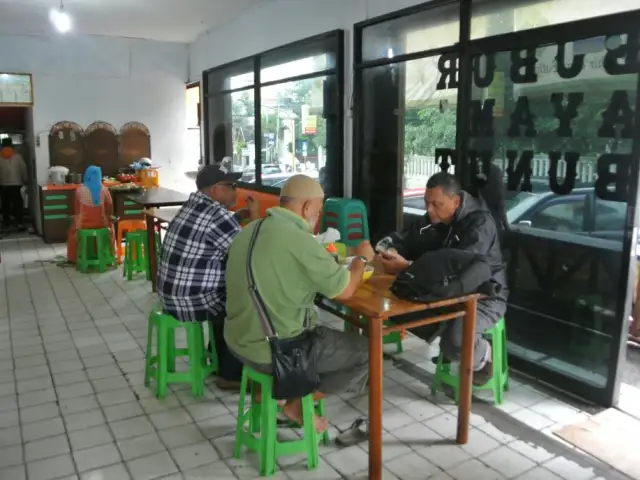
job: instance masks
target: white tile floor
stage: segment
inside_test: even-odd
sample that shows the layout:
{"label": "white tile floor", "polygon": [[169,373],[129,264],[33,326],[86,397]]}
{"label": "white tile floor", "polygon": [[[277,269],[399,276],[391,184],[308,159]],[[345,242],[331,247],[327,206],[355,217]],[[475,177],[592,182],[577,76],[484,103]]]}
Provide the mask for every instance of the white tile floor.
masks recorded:
{"label": "white tile floor", "polygon": [[[187,389],[174,389],[165,401],[158,401],[143,385],[143,351],[147,333],[146,313],[154,301],[147,281],[124,282],[119,271],[88,276],[50,263],[56,254],[64,253],[63,246],[52,247],[35,240],[1,240],[0,289],[0,480],[116,480],[257,478],[255,455],[246,455],[239,461],[231,456],[237,397],[220,391],[210,382],[203,400],[194,400]],[[385,479],[503,479],[542,480],[617,479],[626,477],[556,439],[550,432],[587,414],[516,380],[499,409],[478,400],[474,402],[470,443],[460,447],[452,443],[456,423],[455,408],[445,396],[431,397],[428,386],[431,352],[424,343],[412,337],[405,342],[406,353],[385,362],[385,388],[384,443]],[[367,444],[347,448],[323,447],[320,469],[308,473],[298,457],[282,459],[276,479],[367,479]],[[367,412],[366,397],[329,398],[327,410],[333,434]]]}

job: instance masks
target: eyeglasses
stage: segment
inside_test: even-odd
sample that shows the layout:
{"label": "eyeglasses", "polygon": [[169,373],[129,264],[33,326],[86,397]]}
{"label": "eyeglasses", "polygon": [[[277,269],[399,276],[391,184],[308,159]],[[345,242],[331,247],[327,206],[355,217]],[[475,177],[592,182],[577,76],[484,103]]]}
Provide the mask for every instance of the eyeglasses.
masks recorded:
{"label": "eyeglasses", "polygon": [[224,186],[228,187],[234,190],[236,189],[237,185],[235,182],[221,182],[216,185]]}

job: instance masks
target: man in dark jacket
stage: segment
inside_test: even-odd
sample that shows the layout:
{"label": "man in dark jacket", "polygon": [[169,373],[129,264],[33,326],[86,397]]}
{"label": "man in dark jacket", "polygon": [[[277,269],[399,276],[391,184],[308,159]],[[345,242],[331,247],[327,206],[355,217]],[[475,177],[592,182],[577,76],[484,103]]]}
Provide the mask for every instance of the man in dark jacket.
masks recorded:
{"label": "man in dark jacket", "polygon": [[[397,274],[427,252],[444,248],[457,248],[485,256],[491,268],[491,282],[500,286],[497,296],[485,298],[477,303],[477,336],[474,358],[475,381],[482,384],[491,371],[491,348],[481,335],[493,326],[505,313],[508,292],[506,278],[495,221],[493,216],[482,199],[476,198],[462,190],[458,180],[451,174],[440,172],[429,178],[425,194],[427,214],[400,232],[391,234],[379,242],[376,248],[380,253],[380,261],[387,273]],[[413,329],[412,333],[427,341],[441,334],[441,347],[446,359],[458,360],[462,343],[463,320],[459,318],[443,324],[444,330],[436,324]]]}

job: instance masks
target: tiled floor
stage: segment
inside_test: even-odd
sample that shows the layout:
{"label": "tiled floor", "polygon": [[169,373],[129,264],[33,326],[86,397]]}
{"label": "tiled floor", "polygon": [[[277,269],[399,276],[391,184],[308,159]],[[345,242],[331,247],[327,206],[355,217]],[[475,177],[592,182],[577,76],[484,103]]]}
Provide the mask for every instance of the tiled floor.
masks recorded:
{"label": "tiled floor", "polygon": [[[0,268],[0,480],[116,480],[257,478],[255,456],[245,455],[242,460],[233,459],[232,448],[237,396],[223,393],[209,382],[205,400],[194,400],[187,389],[176,389],[162,402],[143,386],[143,350],[146,339],[146,313],[154,300],[146,281],[124,282],[119,272],[85,276],[50,262],[63,248],[43,245],[39,240],[1,241],[2,261]],[[554,438],[551,431],[586,414],[578,409],[516,381],[499,410],[477,399],[474,403],[470,444],[461,447],[453,444],[456,420],[455,409],[444,396],[430,397],[428,386],[431,350],[422,342],[411,337],[406,343],[407,352],[392,360],[386,360],[384,437],[385,479],[466,479],[579,480],[627,478]],[[320,469],[308,473],[299,458],[284,459],[276,479],[314,479],[367,478],[367,445],[346,448],[322,447]],[[328,413],[334,434],[367,411],[366,397],[343,397],[328,400]]]}

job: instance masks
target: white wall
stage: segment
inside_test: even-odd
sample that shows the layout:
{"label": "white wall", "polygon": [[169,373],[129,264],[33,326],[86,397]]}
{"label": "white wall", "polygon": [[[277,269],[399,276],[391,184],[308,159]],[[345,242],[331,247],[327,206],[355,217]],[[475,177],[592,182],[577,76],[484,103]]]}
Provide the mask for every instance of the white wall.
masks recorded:
{"label": "white wall", "polygon": [[189,46],[190,59],[189,76],[191,81],[199,81],[203,70],[315,35],[338,29],[345,30],[346,53],[345,58],[345,131],[344,154],[345,176],[345,193],[350,194],[351,190],[352,138],[352,127],[350,107],[352,87],[352,45],[353,25],[361,21],[414,5],[427,2],[420,0],[276,0],[263,6],[250,10],[232,22],[213,29]]}
{"label": "white wall", "polygon": [[36,166],[39,183],[45,183],[49,166],[48,131],[54,123],[64,120],[73,121],[84,127],[95,121],[106,121],[118,129],[127,121],[140,121],[150,129],[153,162],[163,166],[161,173],[161,184],[171,186],[184,180],[184,171],[195,169],[189,163],[197,163],[197,159],[184,158],[184,140],[186,132],[185,84],[188,76],[188,48],[186,44],[91,36],[64,36],[40,37],[0,35],[0,71],[33,73],[34,103],[33,116],[34,130],[40,141],[40,146],[36,148]]}

